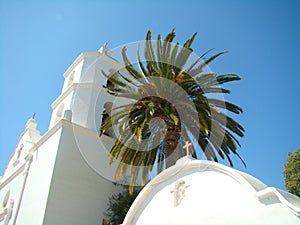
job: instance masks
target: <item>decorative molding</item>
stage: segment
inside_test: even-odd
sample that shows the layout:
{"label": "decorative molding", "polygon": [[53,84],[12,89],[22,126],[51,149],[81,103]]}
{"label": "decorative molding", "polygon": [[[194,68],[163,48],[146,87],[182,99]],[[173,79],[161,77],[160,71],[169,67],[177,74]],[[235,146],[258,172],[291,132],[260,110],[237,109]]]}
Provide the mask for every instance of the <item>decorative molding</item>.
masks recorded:
{"label": "decorative molding", "polygon": [[[8,195],[6,193],[6,195],[4,201],[6,201],[6,203],[4,207],[4,203],[1,210],[0,211],[0,222],[4,221],[3,225],[8,225],[9,222],[12,216],[13,209],[14,205],[14,200],[12,199],[9,200],[9,192],[8,190]],[[8,198],[6,197],[8,196]]]}
{"label": "decorative molding", "polygon": [[20,162],[19,157],[13,164],[14,167],[16,167],[19,163]]}
{"label": "decorative molding", "polygon": [[84,58],[96,58],[102,55],[100,52],[83,52],[85,53],[81,53],[70,66],[66,71],[63,76],[66,78],[74,69]]}
{"label": "decorative molding", "polygon": [[[31,154],[32,154],[41,146],[55,133],[60,129],[63,128],[75,129],[74,128],[81,130],[79,131],[87,135],[92,136],[98,137],[98,133],[94,131],[80,125],[76,124],[73,123],[64,119],[62,119],[56,123],[51,129],[46,132],[36,144],[32,148],[27,151]],[[102,138],[112,144],[114,139],[109,137],[103,136],[99,137],[102,139]]]}
{"label": "decorative molding", "polygon": [[74,83],[68,87],[51,105],[52,109],[55,109],[70,93],[75,90],[82,89],[93,89],[99,92],[103,92],[104,93],[103,89],[100,85],[93,83]]}
{"label": "decorative molding", "polygon": [[27,162],[26,163],[23,174],[25,175],[28,174],[30,168],[30,164],[31,164],[33,158],[33,154],[31,153],[29,153],[25,158]]}
{"label": "decorative molding", "polygon": [[64,78],[68,77],[68,76],[82,60],[86,58],[101,58],[102,61],[109,61],[109,63],[117,67],[118,68],[124,68],[124,65],[123,65],[118,61],[112,57],[108,55],[100,53],[99,51],[95,52],[85,52],[80,54],[66,71],[63,76],[64,76]]}
{"label": "decorative molding", "polygon": [[2,207],[5,208],[6,208],[10,195],[10,190],[8,190],[3,200]]}
{"label": "decorative molding", "polygon": [[13,164],[14,167],[18,165],[20,161],[19,159],[20,159],[21,152],[24,147],[23,143],[22,143],[16,152],[17,154],[17,158],[15,162]]}
{"label": "decorative molding", "polygon": [[7,168],[8,168],[9,164],[11,161],[13,157],[18,149],[17,147],[19,144],[21,140],[25,134],[29,129],[30,128],[26,128],[20,136],[18,140],[17,144],[14,151],[10,157],[8,161],[4,170],[4,174],[3,172],[4,175]]}
{"label": "decorative molding", "polygon": [[17,170],[9,177],[0,184],[0,190],[4,189],[2,188],[4,187],[9,183],[16,177],[24,171],[26,163],[25,163]]}
{"label": "decorative molding", "polygon": [[280,202],[287,206],[299,219],[300,217],[300,206],[299,202],[298,205],[296,202],[298,199],[299,198],[291,194],[275,188],[273,187],[267,187],[267,188],[256,193],[256,196],[259,201],[266,204],[270,204],[268,202],[272,201],[276,202]]}
{"label": "decorative molding", "polygon": [[[54,125],[51,129],[47,131],[45,135],[43,135],[40,139],[33,147],[28,150],[28,154],[25,158],[26,162],[32,159],[34,152],[48,140],[52,135],[56,133],[59,129],[64,128],[74,129],[74,128],[83,133],[86,135],[98,137],[98,134],[94,131],[79,125],[73,123],[69,121],[62,119]],[[13,180],[16,177],[25,170],[26,164],[25,162],[19,169],[15,171],[12,175],[5,179],[6,178],[2,176],[0,186],[0,190]],[[102,135],[100,138],[104,141],[113,144],[114,139],[113,138]]]}
{"label": "decorative molding", "polygon": [[[214,171],[225,175],[236,181],[238,183],[255,197],[263,204],[273,204],[280,203],[286,206],[294,214],[300,219],[300,205],[299,198],[290,194],[272,187],[268,187],[257,179],[248,174],[246,174],[216,162],[204,160],[195,160],[188,157],[183,157],[177,161],[175,165],[165,170],[147,184],[138,196],[129,210],[124,220],[124,224],[134,224],[145,206],[148,204],[148,199],[153,197],[158,189],[159,190],[164,186],[162,185],[175,180],[177,176],[183,177],[194,172]],[[175,193],[176,188],[172,191]],[[177,197],[174,201],[179,199]]]}
{"label": "decorative molding", "polygon": [[186,188],[190,186],[190,184],[186,185],[186,183],[183,179],[179,179],[181,180],[176,181],[175,185],[174,190],[171,191],[171,193],[174,193],[174,207],[175,207],[179,206],[182,201],[183,200],[185,196],[185,192]]}

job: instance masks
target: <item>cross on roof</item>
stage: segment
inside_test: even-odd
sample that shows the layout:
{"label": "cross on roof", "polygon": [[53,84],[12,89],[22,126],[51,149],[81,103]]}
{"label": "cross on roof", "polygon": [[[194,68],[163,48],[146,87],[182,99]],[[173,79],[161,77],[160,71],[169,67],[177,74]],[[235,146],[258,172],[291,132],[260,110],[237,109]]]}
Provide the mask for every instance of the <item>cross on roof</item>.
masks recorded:
{"label": "cross on roof", "polygon": [[186,140],[186,144],[182,147],[185,149],[186,149],[186,155],[189,156],[190,156],[191,153],[190,148],[192,145],[192,143],[187,141]]}
{"label": "cross on roof", "polygon": [[35,111],[32,116],[32,119],[35,119],[36,113]]}

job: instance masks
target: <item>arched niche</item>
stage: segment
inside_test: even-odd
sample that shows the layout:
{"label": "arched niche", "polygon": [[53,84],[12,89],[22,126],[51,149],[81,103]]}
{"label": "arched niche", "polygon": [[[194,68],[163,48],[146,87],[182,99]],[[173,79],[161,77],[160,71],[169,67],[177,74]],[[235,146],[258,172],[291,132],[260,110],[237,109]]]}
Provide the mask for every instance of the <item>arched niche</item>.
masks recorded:
{"label": "arched niche", "polygon": [[56,123],[60,120],[61,120],[63,113],[64,107],[64,103],[62,103],[59,107],[56,114],[55,123]]}
{"label": "arched niche", "polygon": [[[111,112],[113,105],[113,103],[111,102],[106,102],[104,105],[104,109],[102,115],[101,130],[102,132],[102,128],[104,124],[108,119],[109,121],[110,114],[111,116]],[[103,133],[103,134],[113,138],[117,137],[116,136],[113,130],[113,128],[111,128],[109,129]]]}

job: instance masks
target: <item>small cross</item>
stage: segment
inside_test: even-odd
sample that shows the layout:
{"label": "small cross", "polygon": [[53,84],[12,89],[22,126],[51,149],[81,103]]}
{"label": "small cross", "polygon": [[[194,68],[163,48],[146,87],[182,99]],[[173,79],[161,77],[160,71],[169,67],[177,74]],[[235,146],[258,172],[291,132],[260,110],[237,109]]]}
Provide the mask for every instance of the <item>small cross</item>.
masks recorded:
{"label": "small cross", "polygon": [[189,156],[190,156],[191,153],[190,148],[192,145],[192,143],[187,141],[186,140],[186,144],[182,147],[185,149],[186,149],[186,155]]}

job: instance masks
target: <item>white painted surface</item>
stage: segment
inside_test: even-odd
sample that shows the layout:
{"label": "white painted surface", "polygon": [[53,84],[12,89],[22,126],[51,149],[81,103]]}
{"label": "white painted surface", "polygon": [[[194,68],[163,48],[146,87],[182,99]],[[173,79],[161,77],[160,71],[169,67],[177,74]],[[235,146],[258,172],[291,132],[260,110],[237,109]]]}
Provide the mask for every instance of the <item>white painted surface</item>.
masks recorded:
{"label": "white painted surface", "polygon": [[20,137],[13,153],[8,163],[2,178],[1,181],[2,182],[12,176],[15,171],[16,171],[26,163],[25,157],[28,155],[28,151],[39,141],[41,137],[39,131],[35,128],[37,128],[37,124],[35,120],[31,118],[27,121],[27,122],[25,126],[24,131],[20,136]]}
{"label": "white painted surface", "polygon": [[[99,225],[104,217],[103,212],[106,210],[108,202],[108,198],[113,194],[117,192],[117,187],[110,181],[101,176],[92,169],[83,157],[74,139],[73,128],[65,126],[62,134],[59,148],[52,177],[51,186],[48,197],[48,200],[43,225],[80,225],[84,224]],[[107,162],[106,158],[98,158],[98,164],[106,164]]]}
{"label": "white painted surface", "polygon": [[[97,52],[81,54],[64,74],[65,80],[61,95],[52,103],[53,111],[48,132],[41,138],[36,128],[35,121],[30,120],[21,136],[16,148],[0,181],[0,204],[4,203],[6,194],[10,192],[9,199],[14,201],[12,212],[8,225],[98,225],[102,223],[103,213],[107,207],[108,199],[117,189],[108,178],[112,177],[114,169],[108,165],[107,153],[113,141],[108,137],[101,137],[102,143],[97,136],[100,126],[104,103],[114,101],[101,87],[106,84],[106,78],[99,73],[102,69],[107,72],[112,68],[118,69],[122,66],[112,59]],[[138,224],[144,225],[151,224],[258,224],[299,224],[299,199],[272,188],[268,188],[254,177],[217,164],[198,161],[192,161],[181,159],[176,166],[165,171],[151,182],[138,197],[124,221],[127,225]],[[178,206],[174,207],[174,188],[177,180],[184,180],[186,186],[185,195]],[[70,113],[67,121],[61,120],[66,110]],[[0,206],[0,214],[8,208]],[[22,151],[17,153],[22,143],[24,145]],[[5,215],[0,224],[5,224]],[[28,177],[26,172],[28,168]]]}
{"label": "white painted surface", "polygon": [[[106,56],[101,55],[98,51],[90,53],[82,53],[69,68],[64,75],[65,81],[61,95],[52,103],[53,112],[47,133],[42,138],[36,128],[36,122],[30,118],[4,173],[0,180],[0,204],[5,201],[8,191],[10,192],[9,199],[14,201],[11,215],[8,219],[8,206],[0,208],[0,225],[4,225],[8,221],[8,225],[78,225],[86,224],[95,225],[101,224],[107,205],[110,196],[119,191],[112,181],[98,174],[106,174],[111,178],[114,170],[108,164],[108,154],[107,149],[111,148],[112,140],[108,137],[99,138],[98,133],[100,128],[104,104],[113,99],[101,87],[106,84],[106,78],[100,74],[101,69],[107,70],[120,64]],[[22,143],[24,145],[22,151],[18,151]],[[91,160],[92,164],[87,162]]]}
{"label": "white painted surface", "polygon": [[[166,225],[170,224],[175,225],[213,224],[214,225],[253,224],[260,225],[293,225],[300,224],[300,219],[295,215],[300,212],[300,199],[295,196],[289,195],[290,201],[280,195],[273,194],[275,189],[269,189],[261,182],[249,175],[246,175],[228,167],[212,162],[196,160],[191,160],[184,157],[176,165],[163,172],[146,186],[136,200],[127,215],[123,224],[130,225],[147,225],[149,224]],[[174,189],[177,181],[184,181],[186,186],[185,191],[185,195],[178,206],[174,206]],[[262,192],[269,192],[268,198],[261,198]]]}
{"label": "white painted surface", "polygon": [[[35,225],[43,224],[43,220],[45,212],[51,180],[57,152],[59,144],[61,140],[61,135],[62,129],[60,128],[52,135],[40,146],[33,152],[32,162],[30,166],[29,174],[27,180],[22,201],[20,206],[20,210],[16,221],[16,225],[29,224],[37,224]],[[34,210],[34,214],[32,213]]]}
{"label": "white painted surface", "polygon": [[[72,110],[72,122],[79,125],[90,129],[99,131],[102,113],[104,109],[103,106],[106,102],[112,102],[114,98],[103,89],[103,85],[106,85],[107,78],[102,74],[102,70],[109,74],[109,70],[113,68],[115,69],[122,68],[122,65],[111,58],[101,54],[98,52],[90,52],[86,53],[82,53],[73,63],[68,69],[65,74],[65,80],[61,95],[52,104],[53,111],[49,128],[50,129],[54,126],[57,121],[57,115],[61,106],[63,105],[63,111],[68,110]],[[70,77],[72,77],[73,82],[69,82]]]}

